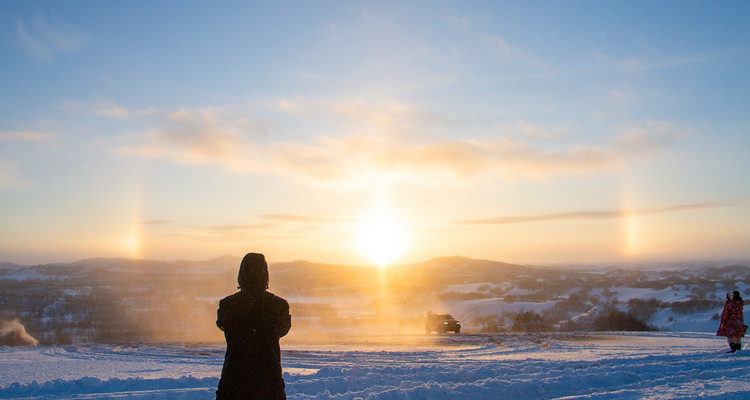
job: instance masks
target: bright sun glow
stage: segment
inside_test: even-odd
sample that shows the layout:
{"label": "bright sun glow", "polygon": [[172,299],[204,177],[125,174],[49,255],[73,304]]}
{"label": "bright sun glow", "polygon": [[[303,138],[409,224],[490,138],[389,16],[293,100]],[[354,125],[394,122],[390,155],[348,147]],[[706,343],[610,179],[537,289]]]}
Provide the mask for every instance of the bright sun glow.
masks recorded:
{"label": "bright sun glow", "polygon": [[357,241],[357,245],[362,254],[379,266],[384,267],[394,261],[404,252],[406,243],[406,236],[402,228],[396,219],[391,216],[385,208],[381,207],[363,221]]}

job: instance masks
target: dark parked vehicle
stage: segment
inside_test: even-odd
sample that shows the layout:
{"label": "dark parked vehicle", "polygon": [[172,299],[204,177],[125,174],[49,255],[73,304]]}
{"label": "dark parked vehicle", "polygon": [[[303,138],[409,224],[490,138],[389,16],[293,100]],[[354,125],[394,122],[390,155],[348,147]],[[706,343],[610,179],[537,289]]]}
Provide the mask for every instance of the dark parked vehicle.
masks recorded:
{"label": "dark parked vehicle", "polygon": [[452,332],[456,333],[460,333],[461,326],[459,322],[449,314],[433,314],[429,313],[427,317],[425,325],[425,332],[428,333],[434,332],[443,333]]}

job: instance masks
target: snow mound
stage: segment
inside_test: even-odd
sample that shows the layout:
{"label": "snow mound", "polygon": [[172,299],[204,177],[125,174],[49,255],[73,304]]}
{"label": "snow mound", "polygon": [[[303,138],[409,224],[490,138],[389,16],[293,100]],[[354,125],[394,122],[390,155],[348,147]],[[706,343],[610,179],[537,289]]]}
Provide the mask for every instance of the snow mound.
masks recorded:
{"label": "snow mound", "polygon": [[191,377],[150,379],[132,378],[116,378],[104,380],[92,377],[86,377],[74,380],[56,379],[40,383],[36,381],[26,384],[14,383],[0,390],[0,398],[64,398],[75,399],[79,398],[94,399],[168,399],[183,400],[210,398],[214,398],[215,388],[218,383],[218,378],[207,378],[199,379]]}

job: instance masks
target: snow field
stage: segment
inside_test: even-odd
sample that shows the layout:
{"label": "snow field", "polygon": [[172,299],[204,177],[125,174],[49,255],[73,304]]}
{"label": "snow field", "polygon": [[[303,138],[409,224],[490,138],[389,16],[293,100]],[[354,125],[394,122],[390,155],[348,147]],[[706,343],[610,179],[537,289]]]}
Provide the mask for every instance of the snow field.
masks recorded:
{"label": "snow field", "polygon": [[[315,399],[353,400],[358,399],[638,399],[745,399],[750,398],[750,349],[734,354],[724,354],[728,347],[723,339],[704,333],[675,333],[656,332],[632,334],[468,335],[337,338],[336,343],[282,341],[287,397],[292,400]],[[160,346],[104,346],[0,348],[0,399],[213,399],[223,359],[223,345]]]}

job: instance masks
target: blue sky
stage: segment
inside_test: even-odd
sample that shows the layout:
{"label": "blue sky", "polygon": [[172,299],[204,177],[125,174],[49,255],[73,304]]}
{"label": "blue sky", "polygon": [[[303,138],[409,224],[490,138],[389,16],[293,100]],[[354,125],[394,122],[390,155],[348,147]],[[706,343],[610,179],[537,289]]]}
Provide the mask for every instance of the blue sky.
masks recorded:
{"label": "blue sky", "polygon": [[275,261],[299,259],[338,263],[369,264],[362,241],[374,252],[394,252],[387,241],[363,227],[375,218],[387,219],[378,235],[400,239],[392,262],[408,262],[452,254],[516,262],[594,262],[747,257],[750,243],[750,116],[750,51],[749,6],[744,2],[212,2],[7,2],[0,3],[0,77],[3,89],[0,99],[0,260],[27,263],[66,261],[101,256],[171,259],[197,259],[259,250]]}

